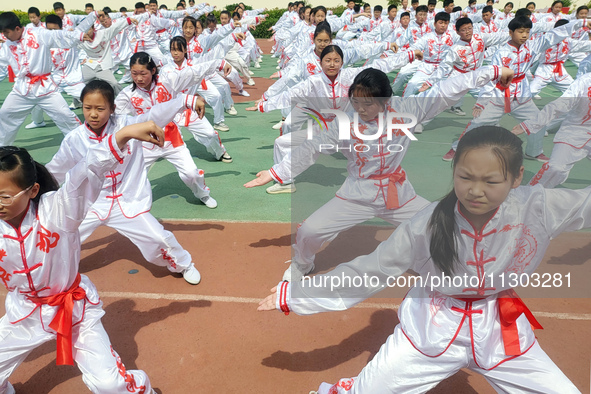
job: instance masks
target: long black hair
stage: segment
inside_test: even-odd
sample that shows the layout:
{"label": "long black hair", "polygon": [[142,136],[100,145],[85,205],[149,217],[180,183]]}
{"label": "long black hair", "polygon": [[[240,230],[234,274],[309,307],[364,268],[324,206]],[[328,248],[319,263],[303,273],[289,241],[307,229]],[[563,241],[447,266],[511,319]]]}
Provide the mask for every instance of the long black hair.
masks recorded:
{"label": "long black hair", "polygon": [[184,51],[185,55],[185,59],[188,59],[187,50],[187,43],[186,39],[182,36],[174,36],[170,41],[170,45],[169,49],[172,51],[174,49]]}
{"label": "long black hair", "polygon": [[40,187],[38,194],[33,200],[37,204],[43,194],[52,191],[58,190],[59,186],[57,182],[50,172],[46,169],[44,165],[34,161],[26,149],[13,146],[0,147],[0,172],[9,174],[15,184],[24,190],[38,183]]}
{"label": "long black hair", "polygon": [[335,45],[327,45],[329,46],[325,47],[321,53],[320,57],[319,57],[321,62],[325,56],[331,53],[335,52],[340,56],[342,61],[344,59],[344,55],[341,48],[339,46]]}
{"label": "long black hair", "polygon": [[[453,161],[453,168],[468,151],[479,148],[488,147],[498,159],[503,171],[506,180],[510,174],[516,180],[520,175],[520,171],[523,161],[522,143],[521,139],[504,128],[495,126],[481,126],[462,136],[458,144]],[[454,188],[437,205],[432,214],[428,225],[431,237],[430,242],[430,254],[436,266],[447,275],[452,276],[458,258],[456,234],[455,209],[458,199]]]}
{"label": "long black hair", "polygon": [[316,26],[315,31],[313,36],[314,40],[319,34],[323,32],[327,33],[330,38],[332,39],[332,31],[330,26],[328,22],[324,21],[323,21]]}
{"label": "long black hair", "polygon": [[385,101],[390,99],[393,93],[388,76],[382,71],[371,67],[360,72],[355,78],[352,85],[350,87],[348,93],[349,98],[354,96],[373,97],[378,99],[381,101]]}
{"label": "long black hair", "polygon": [[[152,82],[156,82],[158,73],[158,69],[154,61],[150,55],[145,52],[138,52],[131,56],[130,63],[130,68],[136,64],[145,65],[149,71],[156,70],[152,76]],[[136,90],[137,86],[135,82],[132,82],[132,91]]]}

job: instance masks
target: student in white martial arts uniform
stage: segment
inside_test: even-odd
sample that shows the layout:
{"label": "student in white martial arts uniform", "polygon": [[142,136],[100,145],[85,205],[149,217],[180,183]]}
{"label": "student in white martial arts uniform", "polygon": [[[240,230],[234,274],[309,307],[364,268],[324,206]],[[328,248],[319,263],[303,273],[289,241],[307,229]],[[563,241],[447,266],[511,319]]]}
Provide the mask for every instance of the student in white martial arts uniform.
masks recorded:
{"label": "student in white martial arts uniform", "polygon": [[[127,160],[120,160],[120,165],[105,175],[102,189],[100,195],[89,211],[79,228],[81,243],[98,227],[104,225],[115,229],[136,244],[145,259],[153,264],[167,267],[169,271],[183,274],[184,279],[190,284],[199,284],[201,277],[199,271],[195,268],[190,255],[178,242],[172,233],[166,230],[150,213],[152,201],[152,192],[146,173],[143,155],[143,147],[141,141],[131,141],[127,146]],[[85,124],[72,131],[63,141],[58,151],[47,165],[48,169],[61,184],[65,181],[67,172],[85,157],[85,154],[126,124],[146,120],[146,114],[133,117],[122,115],[115,115],[114,92],[112,88],[106,81],[94,80],[87,84],[82,94],[83,110],[86,120]],[[203,103],[194,96],[180,95],[174,99],[154,106],[148,114],[148,120],[152,120],[162,129],[182,110],[195,108],[204,111]],[[103,116],[106,112],[111,116]]]}
{"label": "student in white martial arts uniform", "polygon": [[[348,95],[359,118],[358,131],[354,133],[355,124],[351,124],[351,138],[341,141],[338,121],[329,122],[326,130],[314,126],[316,135],[291,151],[282,162],[267,171],[258,172],[257,178],[247,183],[246,187],[260,186],[274,180],[280,182],[284,179],[293,179],[313,164],[320,153],[332,154],[339,150],[348,160],[348,176],[336,196],[301,223],[297,230],[293,247],[294,256],[291,265],[284,274],[284,280],[297,280],[314,269],[315,255],[325,243],[334,239],[339,233],[376,216],[396,225],[408,219],[428,204],[427,200],[417,195],[407,178],[401,163],[410,144],[409,131],[415,124],[411,119],[396,119],[395,123],[409,124],[405,132],[392,130],[388,133],[386,123],[378,114],[401,113],[414,115],[418,124],[425,118],[432,118],[458,100],[471,88],[481,86],[491,81],[505,84],[514,75],[510,69],[488,66],[475,71],[441,82],[432,89],[413,98],[393,97],[386,73],[370,68],[359,73],[348,91]],[[365,139],[359,136],[359,132],[372,137]],[[353,113],[349,113],[349,119],[353,119]]]}
{"label": "student in white martial arts uniform", "polygon": [[128,160],[126,145],[133,138],[162,144],[163,132],[153,122],[139,123],[128,127],[124,121],[101,143],[94,146],[68,173],[61,188],[43,165],[35,162],[26,150],[11,146],[0,147],[0,277],[8,292],[6,296],[6,313],[0,320],[0,393],[14,394],[15,390],[7,379],[33,350],[46,342],[57,339],[57,365],[78,365],[84,382],[91,392],[100,394],[111,393],[153,393],[148,376],[142,370],[126,370],[119,356],[115,351],[101,322],[104,311],[97,290],[88,277],[79,273],[81,243],[78,229],[88,210],[100,194],[105,174],[116,170],[120,162]]}
{"label": "student in white martial arts uniform", "polygon": [[[298,283],[280,283],[259,305],[258,310],[279,310],[303,315],[347,309],[385,288],[386,283],[412,269],[422,278],[407,294],[398,311],[399,323],[376,355],[355,378],[341,380],[336,384],[323,383],[317,392],[321,394],[347,394],[424,393],[464,367],[483,375],[497,392],[566,394],[580,392],[540,347],[532,330],[541,326],[507,280],[509,273],[528,277],[536,271],[552,238],[563,232],[591,227],[591,188],[576,190],[520,186],[524,171],[521,140],[505,129],[494,126],[483,126],[467,134],[460,142],[453,166],[453,190],[438,203],[433,203],[400,226],[372,253],[342,264],[330,272]],[[310,279],[320,283],[324,278],[361,277],[365,275],[373,279],[367,286],[353,287],[343,280],[344,285],[332,287],[309,286]],[[429,282],[429,278],[444,276],[449,279],[439,283]]]}
{"label": "student in white martial arts uniform", "polygon": [[[508,24],[511,40],[500,48],[493,56],[492,65],[509,67],[515,71],[515,77],[508,88],[490,85],[486,89],[482,89],[479,99],[473,112],[474,118],[469,124],[460,138],[474,128],[484,125],[496,125],[506,112],[519,120],[535,118],[539,114],[539,110],[532,101],[529,82],[526,77],[526,73],[530,68],[536,53],[542,53],[547,49],[560,42],[571,35],[572,31],[584,26],[591,26],[591,22],[584,20],[573,21],[567,24],[551,30],[539,38],[533,40],[529,39],[532,22],[528,17],[517,17]],[[550,159],[543,154],[543,141],[544,133],[537,133],[528,135],[524,156],[528,159],[546,162]],[[443,161],[452,161],[457,141],[452,144],[452,148],[443,157]]]}
{"label": "student in white martial arts uniform", "polygon": [[[274,143],[274,163],[279,164],[292,149],[298,146],[306,140],[307,130],[300,130],[303,123],[310,118],[309,114],[326,109],[336,109],[346,112],[350,110],[348,95],[348,90],[357,75],[365,69],[371,67],[389,73],[415,60],[415,56],[420,59],[423,54],[419,51],[404,51],[359,68],[342,68],[344,55],[339,46],[329,45],[322,52],[320,56],[320,62],[322,73],[313,75],[281,94],[272,97],[267,101],[259,101],[255,107],[246,108],[247,111],[254,111],[267,112],[271,110],[284,108],[293,109],[290,116],[295,127],[292,132],[284,134],[277,138]],[[296,191],[292,179],[282,179],[282,183],[277,183],[266,189],[267,193],[271,194],[292,193]]]}
{"label": "student in white martial arts uniform", "polygon": [[41,28],[23,28],[17,16],[12,12],[5,12],[0,15],[0,30],[8,40],[2,47],[0,53],[0,69],[10,66],[16,75],[16,82],[0,108],[0,146],[11,145],[14,141],[19,128],[33,108],[38,105],[45,111],[65,135],[80,125],[80,121],[72,111],[68,108],[68,104],[57,90],[57,86],[51,77],[51,72],[53,65],[51,54],[51,48],[70,48],[88,37],[81,31],[51,31]]}
{"label": "student in white martial arts uniform", "polygon": [[[569,37],[564,40],[545,50],[545,51],[535,72],[534,78],[530,85],[530,91],[533,96],[537,95],[541,90],[549,84],[564,93],[572,83],[573,79],[564,67],[564,63],[570,54],[591,52],[591,41],[587,39],[586,41],[579,40],[575,40]],[[568,20],[562,19],[555,23],[555,27],[559,27],[568,23]],[[588,29],[583,30],[588,34]]]}
{"label": "student in white martial arts uniform", "polygon": [[[586,29],[582,28],[572,33],[571,39],[586,42],[584,41],[589,41],[589,33]],[[574,54],[569,54],[568,58],[579,68],[581,62],[589,53],[572,53]],[[589,8],[585,5],[584,5],[577,8],[576,15],[576,19],[588,19]]]}
{"label": "student in white martial arts uniform", "polygon": [[552,188],[565,182],[574,164],[586,157],[591,158],[591,74],[588,73],[575,80],[562,96],[548,104],[544,107],[537,117],[528,119],[514,128],[513,132],[519,134],[525,131],[529,134],[538,132],[556,119],[564,118],[554,139],[554,145],[549,162],[545,163],[539,171],[530,181],[530,185],[540,184],[547,188]]}
{"label": "student in white martial arts uniform", "polygon": [[56,15],[62,19],[62,23],[63,29],[69,31],[73,31],[76,27],[79,24],[88,16],[86,15],[66,14],[64,4],[61,2],[56,2],[53,4],[53,8]]}
{"label": "student in white martial arts uniform", "polygon": [[[138,115],[148,112],[154,104],[168,101],[174,98],[183,91],[200,82],[205,75],[214,69],[231,67],[222,60],[212,61],[188,66],[177,72],[166,72],[159,74],[156,64],[147,53],[139,52],[132,56],[130,61],[133,84],[122,90],[115,100],[116,114]],[[164,147],[156,147],[151,144],[144,144],[143,154],[147,171],[158,158],[165,158],[174,165],[181,179],[191,190],[195,197],[211,209],[217,207],[217,202],[210,195],[210,190],[205,184],[204,171],[197,168],[180,132],[180,127],[188,124],[193,115],[191,110],[186,111],[179,115],[165,127],[166,141]],[[208,150],[215,154],[211,146],[218,150],[220,160],[225,150],[223,146],[215,133],[209,133],[200,140],[207,143]],[[183,39],[175,36],[174,40]],[[210,124],[205,124],[212,131]]]}

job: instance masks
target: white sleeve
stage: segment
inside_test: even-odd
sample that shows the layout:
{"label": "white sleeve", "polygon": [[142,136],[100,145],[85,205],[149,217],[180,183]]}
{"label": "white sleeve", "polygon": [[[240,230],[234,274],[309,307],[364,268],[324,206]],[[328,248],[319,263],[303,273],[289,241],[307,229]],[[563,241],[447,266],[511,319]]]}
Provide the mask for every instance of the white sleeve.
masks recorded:
{"label": "white sleeve", "polygon": [[539,185],[544,191],[545,195],[545,202],[543,206],[544,211],[543,216],[546,230],[550,237],[553,238],[566,231],[574,231],[591,227],[591,187],[587,187],[583,189],[574,190],[562,188],[546,189]]}

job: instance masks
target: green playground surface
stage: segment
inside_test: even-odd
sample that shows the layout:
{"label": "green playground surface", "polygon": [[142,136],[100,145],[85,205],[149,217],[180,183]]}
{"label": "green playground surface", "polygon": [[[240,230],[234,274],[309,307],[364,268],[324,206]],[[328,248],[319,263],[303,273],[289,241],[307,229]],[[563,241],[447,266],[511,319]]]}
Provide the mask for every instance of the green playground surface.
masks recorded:
{"label": "green playground surface", "polygon": [[[339,153],[333,156],[321,155],[315,164],[296,180],[298,192],[294,194],[269,195],[265,191],[266,186],[252,189],[243,188],[243,184],[254,178],[258,171],[270,168],[273,163],[273,141],[280,134],[271,128],[280,118],[280,112],[261,113],[244,111],[259,97],[252,96],[252,101],[245,103],[236,103],[237,116],[226,115],[226,123],[230,128],[230,132],[219,132],[224,144],[234,159],[233,163],[218,162],[199,145],[187,130],[183,128],[183,135],[198,167],[205,171],[206,181],[219,205],[216,209],[209,209],[199,202],[181,181],[172,165],[163,159],[153,165],[148,174],[153,190],[153,201],[152,213],[159,219],[219,221],[268,222],[289,222],[306,216],[332,197],[346,177],[345,160]],[[423,134],[417,135],[418,141],[412,142],[402,164],[417,193],[431,201],[438,200],[451,189],[451,164],[442,160],[442,156],[449,150],[451,142],[459,136],[471,119],[472,99],[467,97],[463,106],[466,116],[458,116],[445,111],[427,126]],[[46,114],[47,127],[29,130],[23,127],[31,121],[29,116],[21,127],[15,145],[27,148],[38,162],[47,163],[56,152],[62,139],[62,134]],[[587,159],[575,164],[568,181],[560,187],[576,189],[591,185],[591,164]],[[259,69],[252,68],[256,77],[267,77],[275,71],[276,61],[268,55],[264,55],[264,61]],[[528,182],[541,167],[541,162],[525,160],[524,184]],[[535,102],[539,107],[561,95],[556,89],[546,87],[540,95],[545,99]],[[0,83],[0,104],[12,88],[12,84],[6,80]],[[508,115],[501,120],[501,126],[511,129],[518,122]],[[552,151],[552,132],[544,141],[544,152],[548,157]],[[575,66],[567,62],[567,71],[574,76],[576,72]],[[207,118],[213,123],[213,111],[208,107],[206,113]],[[74,111],[83,120],[82,109]]]}

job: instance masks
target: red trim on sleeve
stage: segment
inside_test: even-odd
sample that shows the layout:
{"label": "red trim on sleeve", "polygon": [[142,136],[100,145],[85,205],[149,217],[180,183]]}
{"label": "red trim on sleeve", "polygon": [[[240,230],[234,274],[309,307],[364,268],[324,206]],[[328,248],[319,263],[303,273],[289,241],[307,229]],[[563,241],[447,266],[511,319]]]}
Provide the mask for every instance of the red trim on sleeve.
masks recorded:
{"label": "red trim on sleeve", "polygon": [[289,309],[286,298],[287,298],[287,290],[289,282],[285,281],[284,280],[281,284],[279,298],[279,304],[281,311],[283,311],[285,315],[289,315],[290,310]]}
{"label": "red trim on sleeve", "polygon": [[474,105],[480,108],[483,109],[484,109],[484,106],[480,104],[477,103],[477,104]]}
{"label": "red trim on sleeve", "polygon": [[273,168],[272,167],[269,171],[271,175],[274,179],[278,181],[282,184],[283,184],[283,182],[282,180],[277,174]]}
{"label": "red trim on sleeve", "polygon": [[120,164],[123,164],[123,158],[120,156],[119,155],[113,144],[112,139],[113,139],[113,135],[110,135],[108,139],[108,142],[110,150]]}
{"label": "red trim on sleeve", "polygon": [[409,61],[411,64],[414,60],[414,51],[410,51],[408,52],[409,56]]}
{"label": "red trim on sleeve", "polygon": [[131,25],[132,24],[131,19],[132,18],[128,17],[127,18],[128,25]]}
{"label": "red trim on sleeve", "polygon": [[521,126],[525,131],[529,136],[531,133],[531,132],[527,126],[526,126],[525,122],[523,122],[520,124]]}
{"label": "red trim on sleeve", "polygon": [[185,98],[185,107],[188,108],[189,108],[188,105],[188,99],[189,95],[186,95]]}
{"label": "red trim on sleeve", "polygon": [[222,71],[224,68],[225,64],[225,60],[222,60],[221,65],[218,71]]}
{"label": "red trim on sleeve", "polygon": [[500,77],[500,70],[498,66],[494,66],[495,75],[494,80],[498,80]]}

